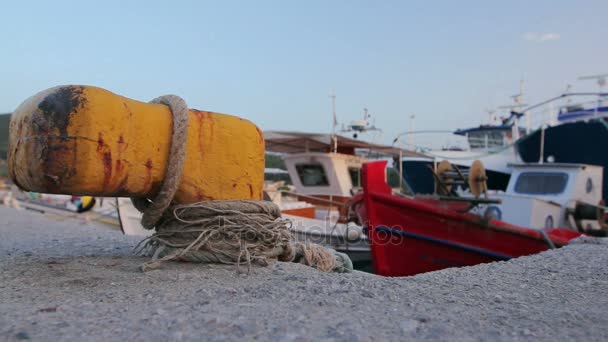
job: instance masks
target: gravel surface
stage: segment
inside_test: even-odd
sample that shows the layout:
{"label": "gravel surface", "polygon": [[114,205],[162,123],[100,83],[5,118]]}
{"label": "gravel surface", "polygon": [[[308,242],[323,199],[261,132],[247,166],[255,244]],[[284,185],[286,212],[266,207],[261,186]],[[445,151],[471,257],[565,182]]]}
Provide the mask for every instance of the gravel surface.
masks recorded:
{"label": "gravel surface", "polygon": [[422,339],[431,340],[548,340],[553,339],[608,340],[608,302],[602,291],[608,289],[608,244],[575,244],[565,248],[515,260],[442,271],[406,278],[385,278],[359,272],[348,274],[323,274],[299,264],[277,263],[265,268],[255,267],[249,275],[238,275],[232,266],[169,263],[159,270],[143,273],[138,268],[146,259],[132,255],[132,249],[140,239],[121,235],[118,230],[99,224],[0,207],[0,340],[128,340],[141,341],[190,340],[235,340],[250,339],[291,341],[340,340],[349,341]]}

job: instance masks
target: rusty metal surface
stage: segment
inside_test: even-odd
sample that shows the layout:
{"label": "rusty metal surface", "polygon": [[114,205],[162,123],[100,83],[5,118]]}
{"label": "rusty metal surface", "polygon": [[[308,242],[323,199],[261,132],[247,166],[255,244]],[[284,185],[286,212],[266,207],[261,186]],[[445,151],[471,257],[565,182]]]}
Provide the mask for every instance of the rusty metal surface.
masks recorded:
{"label": "rusty metal surface", "polygon": [[[44,91],[25,101],[13,114],[10,125],[9,146],[9,168],[11,177],[19,187],[29,191],[100,196],[153,196],[158,190],[163,178],[168,154],[171,131],[171,114],[167,106],[135,101],[96,87],[80,86],[61,86]],[[229,199],[262,199],[264,161],[264,141],[261,131],[249,121],[229,115],[190,109],[190,124],[188,131],[187,156],[182,180],[175,199],[182,203],[206,200]]]}

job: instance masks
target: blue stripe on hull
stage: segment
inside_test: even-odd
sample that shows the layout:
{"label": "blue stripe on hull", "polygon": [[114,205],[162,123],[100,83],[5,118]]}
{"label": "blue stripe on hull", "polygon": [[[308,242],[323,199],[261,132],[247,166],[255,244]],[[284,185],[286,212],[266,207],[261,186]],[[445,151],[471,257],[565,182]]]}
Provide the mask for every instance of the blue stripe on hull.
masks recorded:
{"label": "blue stripe on hull", "polygon": [[408,232],[400,230],[394,229],[384,226],[379,226],[374,229],[379,231],[402,236],[419,240],[440,244],[445,246],[483,255],[489,257],[499,260],[508,260],[512,257],[498,253],[497,253],[482,249],[448,241],[418,234]]}

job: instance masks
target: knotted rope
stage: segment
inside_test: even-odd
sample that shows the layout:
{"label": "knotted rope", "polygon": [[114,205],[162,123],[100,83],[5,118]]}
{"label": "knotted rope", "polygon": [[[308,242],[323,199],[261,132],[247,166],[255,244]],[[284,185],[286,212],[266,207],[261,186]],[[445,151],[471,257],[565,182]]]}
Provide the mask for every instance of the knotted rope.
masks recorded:
{"label": "knotted rope", "polygon": [[142,224],[146,229],[156,228],[156,233],[141,242],[137,247],[139,251],[153,254],[152,261],[146,263],[141,267],[144,271],[160,267],[163,262],[173,260],[194,262],[236,264],[238,269],[243,262],[249,271],[252,264],[266,265],[273,260],[298,262],[318,269],[324,272],[350,272],[353,268],[352,263],[348,256],[319,245],[294,242],[290,230],[292,221],[281,218],[280,210],[274,203],[266,201],[238,200],[228,201],[210,201],[181,205],[171,203],[180,182],[185,156],[189,112],[185,101],[178,96],[168,95],[154,99],[151,103],[160,103],[169,106],[173,115],[173,127],[170,152],[166,173],[160,191],[154,199],[133,198],[132,202],[137,209],[143,213]]}

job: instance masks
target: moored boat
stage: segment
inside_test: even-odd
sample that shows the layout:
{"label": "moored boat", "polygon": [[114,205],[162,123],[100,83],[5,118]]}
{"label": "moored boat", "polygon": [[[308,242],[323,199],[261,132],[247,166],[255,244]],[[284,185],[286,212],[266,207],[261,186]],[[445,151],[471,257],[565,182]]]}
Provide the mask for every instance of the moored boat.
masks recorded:
{"label": "moored boat", "polygon": [[[608,156],[603,152],[603,148],[608,142],[608,106],[599,105],[606,100],[599,103],[594,101],[585,105],[571,105],[562,107],[558,112],[556,123],[534,131],[517,141],[516,149],[520,157],[524,162],[551,161],[562,163],[582,163],[604,166],[604,178],[608,177]],[[604,200],[608,199],[608,183],[603,185],[602,196]],[[600,94],[602,99],[606,98],[607,94]]]}
{"label": "moored boat", "polygon": [[[375,273],[386,276],[407,276],[452,267],[465,266],[496,261],[501,261],[564,246],[572,239],[581,235],[583,229],[591,229],[596,232],[605,232],[603,221],[603,208],[592,202],[601,194],[601,168],[582,165],[569,165],[562,168],[551,164],[546,176],[556,176],[551,180],[543,182],[541,177],[529,177],[538,176],[541,165],[530,171],[523,167],[513,176],[503,197],[510,196],[512,201],[505,203],[495,199],[467,197],[423,196],[410,197],[394,195],[384,180],[386,162],[373,162],[364,165],[362,175],[364,207]],[[504,221],[506,210],[512,216],[526,216],[529,224],[525,226]],[[551,202],[551,194],[570,197],[566,204]],[[520,203],[529,206],[531,213],[517,212]],[[588,179],[598,187],[588,190]],[[579,225],[582,221],[588,222],[587,227]],[[535,193],[545,194],[539,197]]]}
{"label": "moored boat", "polygon": [[[475,160],[481,160],[485,166],[489,177],[488,184],[489,189],[498,190],[505,190],[509,180],[511,171],[506,165],[519,161],[518,156],[514,148],[513,144],[524,132],[518,125],[516,116],[512,116],[500,124],[489,124],[463,129],[459,129],[451,133],[451,137],[446,139],[454,144],[444,146],[440,149],[432,149],[421,147],[416,147],[424,157],[406,156],[401,158],[403,176],[415,193],[420,194],[432,194],[434,190],[434,181],[432,175],[432,171],[437,163],[446,160],[457,166],[462,170],[468,169]],[[408,133],[414,135],[418,133],[425,135],[425,131]],[[441,133],[446,133],[439,131],[432,131],[428,134]],[[440,140],[438,134],[434,139]]]}
{"label": "moored boat", "polygon": [[[371,160],[381,158],[393,158],[399,156],[423,156],[417,153],[389,146],[384,146],[336,135],[298,132],[264,131],[266,151],[280,154],[292,184],[288,186],[266,186],[267,199],[276,203],[282,211],[282,216],[288,218],[292,221],[291,231],[297,240],[325,245],[348,255],[357,269],[371,271],[371,258],[367,237],[359,223],[347,222],[347,208],[361,188],[360,174],[362,165]],[[398,175],[395,171],[394,178],[396,182],[392,186],[399,186]]]}

